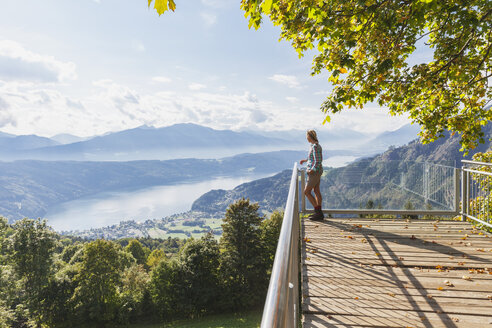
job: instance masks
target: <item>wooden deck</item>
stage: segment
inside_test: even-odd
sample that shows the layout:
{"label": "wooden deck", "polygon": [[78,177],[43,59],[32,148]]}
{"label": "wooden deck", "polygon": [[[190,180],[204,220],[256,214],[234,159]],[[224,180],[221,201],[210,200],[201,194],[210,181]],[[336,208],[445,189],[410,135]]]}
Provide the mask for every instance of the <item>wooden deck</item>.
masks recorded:
{"label": "wooden deck", "polygon": [[322,222],[302,221],[302,293],[303,327],[487,327],[492,327],[492,236],[476,230],[467,222],[391,219],[326,219]]}

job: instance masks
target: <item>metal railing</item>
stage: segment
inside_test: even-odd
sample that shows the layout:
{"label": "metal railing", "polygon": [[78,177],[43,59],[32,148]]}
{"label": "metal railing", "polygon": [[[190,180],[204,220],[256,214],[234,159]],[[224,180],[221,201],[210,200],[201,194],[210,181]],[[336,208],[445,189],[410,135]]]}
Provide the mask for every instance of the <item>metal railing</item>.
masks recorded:
{"label": "metal railing", "polygon": [[[460,175],[458,168],[438,163],[388,160],[376,162],[372,161],[359,161],[343,169],[338,168],[333,172],[328,171],[321,186],[321,192],[323,196],[323,212],[330,214],[359,214],[420,215],[453,216],[459,214]],[[306,203],[304,195],[302,195],[301,204],[301,213],[308,213],[313,211],[306,208]],[[305,187],[305,172],[301,171],[301,189]],[[372,207],[365,207],[367,201],[374,202]]]}
{"label": "metal railing", "polygon": [[[327,213],[340,214],[444,215],[451,216],[461,214],[463,220],[471,219],[492,228],[492,164],[472,161],[463,160],[463,169],[439,164],[419,162],[408,166],[408,175],[404,176],[403,172],[399,172],[400,177],[390,176],[383,169],[373,167],[365,172],[365,168],[355,167],[348,176],[347,184],[370,183],[375,183],[381,188],[394,188],[389,191],[394,192],[398,190],[423,200],[424,205],[434,204],[437,210],[421,209],[362,209],[330,208],[323,211]],[[297,327],[300,319],[299,292],[299,250],[300,234],[299,189],[304,190],[306,181],[305,172],[299,169],[296,162],[293,169],[285,211],[268,290],[261,323],[261,328],[292,327]],[[305,197],[303,192],[300,200],[302,213],[310,212],[306,207]],[[367,172],[375,173],[378,169],[380,174],[379,178]],[[461,195],[461,212],[460,209],[460,193]],[[326,181],[321,185],[326,187]]]}
{"label": "metal railing", "polygon": [[295,162],[292,174],[286,206],[272,271],[261,323],[261,328],[292,327],[297,327],[300,313],[299,306],[299,242],[300,236],[298,196],[299,189],[298,178],[298,164]]}
{"label": "metal railing", "polygon": [[462,206],[461,215],[463,220],[470,219],[489,227],[492,228],[492,164],[482,162],[463,160],[461,192]]}

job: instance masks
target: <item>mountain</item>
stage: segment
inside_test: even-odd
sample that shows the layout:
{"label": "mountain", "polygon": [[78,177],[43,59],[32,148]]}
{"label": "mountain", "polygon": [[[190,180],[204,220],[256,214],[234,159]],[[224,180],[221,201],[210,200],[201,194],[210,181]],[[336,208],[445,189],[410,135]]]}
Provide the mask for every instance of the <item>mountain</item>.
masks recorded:
{"label": "mountain", "polygon": [[420,126],[411,124],[407,124],[397,129],[392,131],[388,131],[384,132],[369,140],[363,144],[363,148],[369,148],[379,152],[385,151],[387,149],[392,146],[396,147],[404,145],[418,138],[418,134],[420,131]]}
{"label": "mountain", "polygon": [[16,136],[12,134],[10,134],[3,132],[0,131],[0,138],[11,138]]}
{"label": "mountain", "polygon": [[58,134],[56,135],[51,137],[50,139],[55,141],[62,145],[67,144],[84,141],[88,139],[89,138],[81,137],[69,134]]}
{"label": "mountain", "polygon": [[48,138],[40,137],[35,135],[31,135],[11,136],[13,135],[1,136],[0,134],[0,152],[3,153],[12,152],[16,152],[20,150],[29,150],[44,147],[49,147],[59,145],[59,143],[55,141]]}
{"label": "mountain", "polygon": [[191,211],[204,212],[212,214],[225,212],[228,206],[236,200],[243,197],[248,198],[253,202],[258,202],[262,210],[271,211],[284,207],[287,198],[290,180],[292,174],[292,170],[285,170],[271,177],[256,180],[238,186],[232,190],[227,190],[217,189],[206,193],[192,203]]}
{"label": "mountain", "polygon": [[236,132],[228,130],[218,130],[193,124],[178,124],[167,127],[159,128],[144,126],[136,128],[94,137],[88,140],[68,144],[45,147],[27,151],[22,151],[12,154],[10,158],[19,159],[66,160],[113,160],[160,159],[183,158],[187,157],[200,158],[222,157],[252,151],[257,152],[284,149],[288,149],[289,142],[285,140],[253,134],[248,132]]}
{"label": "mountain", "polygon": [[260,154],[247,154],[219,159],[181,159],[162,161],[102,162],[56,161],[26,161],[0,162],[0,214],[12,221],[25,217],[35,218],[44,216],[49,207],[68,201],[108,191],[135,190],[152,186],[178,184],[182,183],[204,181],[219,177],[229,176],[233,177],[250,175],[275,173],[285,169],[304,156],[306,152],[292,151],[280,151]]}
{"label": "mountain", "polygon": [[[326,149],[330,149],[335,150],[351,148],[351,149],[367,140],[370,136],[367,134],[362,133],[350,129],[336,130],[331,130],[320,128],[316,130],[320,144]],[[294,146],[299,147],[305,147],[306,143],[306,130],[290,130],[288,131],[256,131],[254,132],[264,136],[269,137],[287,140]]]}

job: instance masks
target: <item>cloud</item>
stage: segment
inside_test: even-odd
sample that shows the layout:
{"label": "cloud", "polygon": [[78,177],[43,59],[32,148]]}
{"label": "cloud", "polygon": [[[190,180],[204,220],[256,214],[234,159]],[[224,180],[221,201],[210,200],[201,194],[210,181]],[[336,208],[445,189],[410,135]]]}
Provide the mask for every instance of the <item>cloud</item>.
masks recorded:
{"label": "cloud", "polygon": [[196,91],[201,90],[206,88],[206,85],[197,83],[192,83],[188,85],[188,88],[191,90]]}
{"label": "cloud", "polygon": [[200,15],[206,27],[210,27],[216,24],[217,20],[217,16],[213,14],[204,12],[200,14]]}
{"label": "cloud", "polygon": [[161,83],[168,83],[172,82],[172,79],[168,78],[169,77],[160,76],[156,76],[152,78],[153,83],[154,82]]}
{"label": "cloud", "polygon": [[14,41],[8,40],[0,40],[0,78],[9,81],[25,81],[49,83],[52,82],[62,82],[76,79],[77,77],[75,64],[71,62],[63,62],[55,59],[54,57],[37,54],[26,49],[20,44]]}
{"label": "cloud", "polygon": [[299,101],[300,100],[296,97],[286,97],[286,100],[292,103],[295,103]]}
{"label": "cloud", "polygon": [[84,110],[85,108],[81,101],[79,100],[73,100],[69,98],[66,98],[66,102],[67,106],[68,106],[75,109]]}
{"label": "cloud", "polygon": [[[279,130],[320,128],[325,115],[316,107],[303,107],[296,103],[283,102],[277,103],[263,99],[251,92],[234,93],[226,92],[211,92],[202,85],[194,83],[199,90],[181,90],[151,91],[147,89],[135,89],[106,79],[92,82],[94,87],[89,94],[82,98],[64,95],[62,92],[52,89],[57,86],[31,83],[0,82],[0,126],[4,132],[19,134],[36,134],[49,136],[60,133],[68,133],[84,136],[94,135],[146,125],[158,127],[187,122],[208,126],[216,129],[249,130]],[[331,124],[322,128],[333,129],[349,128],[367,132],[378,132],[396,128],[408,122],[405,118],[389,118],[386,109],[369,109],[365,111],[348,111],[333,116]]]}
{"label": "cloud", "polygon": [[0,97],[0,127],[3,127],[9,124],[14,125],[16,124],[16,121],[14,117],[10,111],[9,112],[10,106],[4,99]]}
{"label": "cloud", "polygon": [[269,78],[269,79],[275,81],[275,82],[287,85],[290,88],[297,88],[301,85],[300,84],[296,77],[291,75],[288,75],[276,74],[270,77]]}

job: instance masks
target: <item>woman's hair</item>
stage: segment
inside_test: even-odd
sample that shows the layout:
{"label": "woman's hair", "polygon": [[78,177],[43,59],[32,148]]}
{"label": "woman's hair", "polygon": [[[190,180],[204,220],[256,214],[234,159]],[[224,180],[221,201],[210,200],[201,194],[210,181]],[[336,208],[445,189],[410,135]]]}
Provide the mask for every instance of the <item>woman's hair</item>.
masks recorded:
{"label": "woman's hair", "polygon": [[307,134],[311,139],[317,143],[318,143],[317,135],[315,130],[307,130]]}

